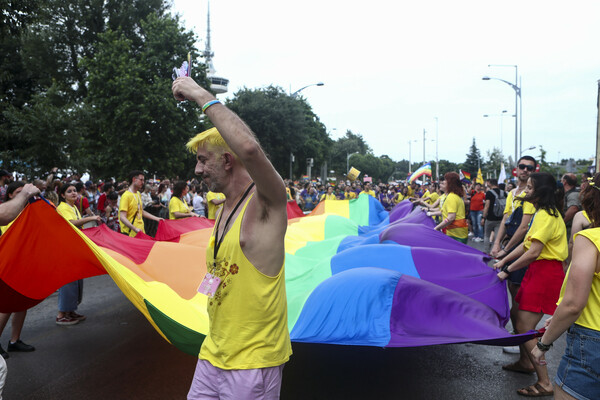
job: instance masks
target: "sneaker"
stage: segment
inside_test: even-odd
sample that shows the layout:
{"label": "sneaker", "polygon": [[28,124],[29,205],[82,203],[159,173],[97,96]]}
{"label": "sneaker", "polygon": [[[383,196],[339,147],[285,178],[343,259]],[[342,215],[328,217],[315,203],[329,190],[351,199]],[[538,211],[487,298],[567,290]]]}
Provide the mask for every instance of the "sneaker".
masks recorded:
{"label": "sneaker", "polygon": [[78,314],[79,313],[74,312],[70,312],[68,313],[70,318],[75,319],[79,321],[84,321],[86,318],[86,316]]}
{"label": "sneaker", "polygon": [[9,358],[9,354],[3,349],[1,345],[0,346],[0,355],[5,359]]}
{"label": "sneaker", "polygon": [[503,347],[503,352],[511,354],[518,354],[520,353],[520,349],[519,346],[507,346]]}
{"label": "sneaker", "polygon": [[473,232],[469,232],[468,235],[469,237],[473,236]]}
{"label": "sneaker", "polygon": [[59,325],[74,325],[78,323],[79,321],[80,320],[71,317],[70,315],[66,314],[64,314],[66,315],[60,318],[58,316],[56,319],[56,324]]}
{"label": "sneaker", "polygon": [[19,339],[14,344],[9,341],[7,349],[9,351],[10,351],[31,352],[35,350],[35,347],[27,344],[23,342],[23,341]]}

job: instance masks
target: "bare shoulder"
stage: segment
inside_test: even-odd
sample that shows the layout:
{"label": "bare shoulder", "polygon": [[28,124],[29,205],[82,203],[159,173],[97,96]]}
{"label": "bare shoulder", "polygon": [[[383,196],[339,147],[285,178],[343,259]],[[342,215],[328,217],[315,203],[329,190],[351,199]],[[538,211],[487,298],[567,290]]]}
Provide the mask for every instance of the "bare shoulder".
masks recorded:
{"label": "bare shoulder", "polygon": [[260,271],[269,276],[274,276],[278,274],[283,264],[284,258],[284,244],[285,234],[287,227],[287,218],[286,203],[280,204],[272,204],[261,202],[259,196],[255,195],[250,201],[247,207],[242,224],[240,236],[240,244],[244,253],[250,262]]}

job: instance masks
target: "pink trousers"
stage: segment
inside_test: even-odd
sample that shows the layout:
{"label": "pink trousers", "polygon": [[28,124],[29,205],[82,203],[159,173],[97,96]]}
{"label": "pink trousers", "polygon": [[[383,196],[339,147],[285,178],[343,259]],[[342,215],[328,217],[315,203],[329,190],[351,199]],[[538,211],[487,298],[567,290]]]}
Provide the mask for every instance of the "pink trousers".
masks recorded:
{"label": "pink trousers", "polygon": [[285,364],[276,367],[242,370],[225,370],[215,367],[206,360],[198,360],[195,372],[190,390],[188,394],[188,400],[202,399],[239,400],[252,400],[256,399],[267,400],[274,400],[279,399],[282,380],[282,372]]}

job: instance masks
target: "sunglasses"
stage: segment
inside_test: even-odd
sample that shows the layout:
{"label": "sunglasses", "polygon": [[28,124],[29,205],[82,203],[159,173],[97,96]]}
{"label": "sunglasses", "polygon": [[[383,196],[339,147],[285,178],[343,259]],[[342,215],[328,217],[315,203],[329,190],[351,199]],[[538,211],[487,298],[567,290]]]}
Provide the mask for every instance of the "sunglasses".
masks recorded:
{"label": "sunglasses", "polygon": [[527,169],[529,171],[533,171],[535,167],[531,165],[519,164],[518,167],[519,169],[523,170]]}

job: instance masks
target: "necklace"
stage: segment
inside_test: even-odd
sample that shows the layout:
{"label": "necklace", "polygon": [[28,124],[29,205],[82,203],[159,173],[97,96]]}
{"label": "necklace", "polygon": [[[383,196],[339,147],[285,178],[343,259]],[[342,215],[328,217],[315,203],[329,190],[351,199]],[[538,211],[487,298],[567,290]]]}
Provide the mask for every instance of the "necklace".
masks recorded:
{"label": "necklace", "polygon": [[213,268],[216,267],[216,263],[218,252],[222,243],[229,224],[233,216],[239,207],[247,196],[254,185],[254,182],[251,182],[250,184],[236,204],[232,211],[230,213],[226,221],[220,238],[219,235],[219,228],[223,212],[219,217],[216,227],[215,232],[215,240],[213,262]]}

